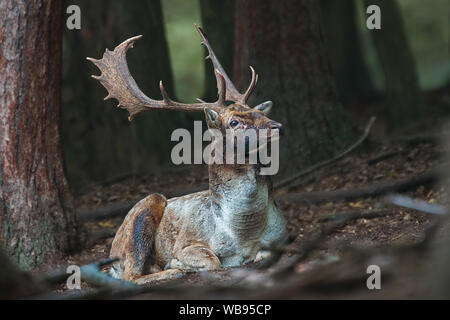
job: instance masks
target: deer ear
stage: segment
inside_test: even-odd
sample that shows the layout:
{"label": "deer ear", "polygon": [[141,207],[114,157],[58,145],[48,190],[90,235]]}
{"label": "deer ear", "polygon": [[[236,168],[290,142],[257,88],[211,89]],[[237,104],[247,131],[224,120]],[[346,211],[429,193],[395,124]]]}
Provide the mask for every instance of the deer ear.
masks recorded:
{"label": "deer ear", "polygon": [[206,118],[206,121],[208,125],[208,127],[219,127],[220,123],[219,115],[218,112],[210,108],[206,107],[205,106],[204,110]]}
{"label": "deer ear", "polygon": [[271,109],[273,104],[272,101],[266,101],[254,107],[254,109],[262,111],[265,115],[268,115]]}

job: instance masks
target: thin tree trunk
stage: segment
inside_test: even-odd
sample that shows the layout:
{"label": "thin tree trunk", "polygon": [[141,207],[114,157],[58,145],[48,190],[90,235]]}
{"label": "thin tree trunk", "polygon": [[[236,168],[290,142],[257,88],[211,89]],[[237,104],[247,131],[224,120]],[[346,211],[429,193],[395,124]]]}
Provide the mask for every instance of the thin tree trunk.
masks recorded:
{"label": "thin tree trunk", "polygon": [[[89,76],[98,73],[100,72],[86,60],[86,56],[98,58],[102,56],[106,48],[112,49],[126,39],[140,34],[145,35],[126,56],[131,73],[143,92],[154,99],[160,99],[159,83],[161,79],[170,96],[174,98],[173,81],[160,0],[130,1],[114,0],[78,1],[82,14],[82,26],[80,31],[66,31],[64,57],[66,68],[64,74],[63,118],[64,124],[65,151],[71,183],[76,184],[82,180],[102,180],[113,175],[142,171],[154,166],[160,161],[167,163],[170,153],[169,145],[171,129],[181,126],[181,116],[175,112],[159,111],[142,114],[129,123],[126,112],[116,108],[117,101],[113,99],[105,102],[106,90]],[[66,0],[67,5],[72,3]]]}
{"label": "thin tree trunk", "polygon": [[60,91],[62,12],[61,1],[54,0],[41,1],[5,0],[0,3],[0,41],[1,45],[0,64],[0,161],[0,235],[1,243],[9,255],[25,269],[33,268],[73,247],[76,239],[76,224],[72,199],[64,173],[60,145],[59,123],[60,119]]}
{"label": "thin tree trunk", "polygon": [[271,117],[285,125],[285,135],[281,138],[280,162],[281,178],[307,165],[332,156],[351,140],[352,132],[338,98],[336,87],[318,18],[318,2],[310,0],[293,1],[247,0],[236,2],[236,41],[234,73],[235,82],[242,89],[248,84],[249,74],[248,65],[253,65],[260,76],[254,97],[250,103],[256,104],[265,100],[272,100],[274,105]]}
{"label": "thin tree trunk", "polygon": [[400,127],[418,118],[423,114],[420,89],[416,72],[416,68],[414,58],[410,48],[404,26],[400,9],[396,0],[365,0],[365,9],[370,5],[378,5],[381,10],[381,29],[370,30],[379,59],[384,73],[387,99],[387,109],[390,119],[389,124],[391,129]]}
{"label": "thin tree trunk", "polygon": [[322,16],[321,22],[323,26],[328,50],[336,79],[338,89],[341,99],[345,102],[355,99],[369,99],[375,95],[376,91],[371,78],[362,53],[361,43],[358,34],[356,5],[355,0],[335,1],[337,0],[321,0],[320,5]]}
{"label": "thin tree trunk", "polygon": [[[208,36],[209,42],[214,45],[214,50],[216,55],[229,76],[232,78],[234,50],[234,12],[235,0],[220,1],[200,0],[202,22],[202,26]],[[204,101],[215,101],[217,98],[217,85],[213,68],[210,60],[205,60],[205,91],[203,97]]]}

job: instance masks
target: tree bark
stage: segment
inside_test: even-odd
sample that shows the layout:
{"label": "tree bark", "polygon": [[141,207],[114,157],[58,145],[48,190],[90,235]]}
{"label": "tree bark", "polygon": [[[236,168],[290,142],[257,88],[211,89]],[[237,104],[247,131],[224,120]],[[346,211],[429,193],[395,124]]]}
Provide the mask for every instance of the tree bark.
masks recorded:
{"label": "tree bark", "polygon": [[[200,0],[202,22],[202,26],[208,36],[209,42],[213,45],[214,51],[224,69],[232,79],[234,48],[234,12],[235,0],[220,1]],[[205,91],[203,96],[203,100],[208,101],[215,101],[217,98],[217,83],[211,61],[209,59],[205,61]]]}
{"label": "tree bark", "polygon": [[[106,94],[105,89],[89,76],[100,72],[92,64],[86,61],[86,57],[101,58],[106,48],[111,50],[126,39],[140,34],[145,35],[126,56],[131,74],[145,94],[156,99],[160,99],[159,83],[161,79],[170,96],[174,98],[173,81],[160,0],[130,1],[114,0],[78,1],[82,14],[82,26],[80,31],[65,31],[65,42],[64,59],[65,63],[64,82],[63,111],[65,150],[70,181],[79,188],[80,180],[102,180],[113,175],[141,171],[162,162],[166,163],[170,155],[170,138],[171,130],[181,126],[182,115],[169,111],[154,111],[139,115],[129,124],[126,112],[116,108],[117,100],[102,101]],[[66,5],[73,3],[67,0]]]}
{"label": "tree bark", "polygon": [[248,65],[253,65],[261,77],[250,103],[254,105],[265,100],[272,100],[274,105],[271,117],[284,125],[285,133],[280,142],[280,179],[307,165],[330,157],[351,141],[353,133],[338,97],[336,87],[318,18],[318,9],[316,1],[308,0],[292,1],[247,0],[236,2],[236,43],[234,65],[234,82],[242,89],[248,84],[249,76]]}
{"label": "tree bark", "polygon": [[330,57],[336,79],[339,94],[344,103],[355,99],[366,100],[372,98],[376,93],[370,74],[363,57],[360,39],[358,33],[356,5],[355,0],[338,1],[334,0],[320,0],[321,15],[327,46],[330,53]]}
{"label": "tree bark", "polygon": [[389,125],[391,129],[397,128],[409,123],[413,120],[418,119],[423,113],[420,89],[416,72],[415,60],[411,51],[405,31],[400,9],[396,0],[365,0],[365,9],[370,5],[378,5],[381,10],[381,29],[370,30],[376,51],[380,61],[384,73],[389,119]]}
{"label": "tree bark", "polygon": [[0,42],[1,46],[0,63],[0,158],[0,235],[1,243],[12,259],[25,269],[31,269],[73,247],[76,239],[76,224],[73,203],[63,168],[59,130],[60,114],[61,51],[62,13],[61,1],[43,1],[5,0],[0,3]]}

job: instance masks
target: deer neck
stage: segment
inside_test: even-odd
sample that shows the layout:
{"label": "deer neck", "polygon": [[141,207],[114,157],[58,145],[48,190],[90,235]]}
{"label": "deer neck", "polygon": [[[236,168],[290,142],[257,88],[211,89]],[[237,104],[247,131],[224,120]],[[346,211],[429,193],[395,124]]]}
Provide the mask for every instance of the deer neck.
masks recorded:
{"label": "deer neck", "polygon": [[234,234],[243,240],[257,239],[264,228],[267,220],[267,214],[270,197],[270,193],[271,183],[269,177],[260,175],[256,166],[252,165],[219,165],[215,164],[209,166],[209,187],[212,201],[219,210],[215,211],[216,216],[228,226]]}

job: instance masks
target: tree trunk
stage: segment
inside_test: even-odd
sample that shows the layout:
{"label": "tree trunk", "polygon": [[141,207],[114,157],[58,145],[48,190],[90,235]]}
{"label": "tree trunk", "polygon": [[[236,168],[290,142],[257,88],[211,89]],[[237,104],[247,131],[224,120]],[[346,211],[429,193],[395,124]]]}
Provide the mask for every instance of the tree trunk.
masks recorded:
{"label": "tree trunk", "polygon": [[321,16],[321,21],[324,28],[324,32],[337,85],[341,99],[345,102],[355,99],[367,100],[374,96],[376,92],[362,53],[361,44],[358,33],[356,5],[355,0],[335,1],[337,0],[320,0]]}
{"label": "tree trunk", "polygon": [[381,10],[381,29],[370,30],[379,59],[384,73],[387,99],[388,112],[390,119],[389,124],[391,129],[400,127],[420,117],[423,113],[421,101],[421,94],[417,76],[415,63],[404,28],[402,17],[398,4],[396,0],[365,0],[365,9],[370,5],[378,5]]}
{"label": "tree trunk", "polygon": [[0,3],[0,41],[1,45],[0,64],[0,151],[0,239],[7,253],[25,269],[30,269],[52,258],[73,247],[76,236],[76,224],[72,199],[64,173],[60,145],[59,121],[60,117],[61,48],[62,14],[61,1],[41,1],[5,0]]}
{"label": "tree trunk", "polygon": [[334,79],[325,47],[324,40],[318,18],[318,9],[316,1],[309,0],[293,1],[248,0],[236,2],[236,41],[234,73],[235,83],[242,89],[248,84],[249,72],[248,65],[253,65],[261,77],[250,103],[256,104],[265,100],[271,100],[275,103],[271,117],[285,125],[285,135],[281,138],[280,153],[280,178],[305,166],[331,156],[346,145],[352,137],[352,131],[347,122],[346,116],[338,98]]}
{"label": "tree trunk", "polygon": [[90,74],[99,74],[99,70],[86,61],[86,57],[101,58],[106,48],[112,49],[126,39],[139,34],[145,35],[127,55],[128,64],[132,75],[144,93],[153,98],[160,99],[159,81],[163,79],[164,85],[170,96],[174,98],[173,82],[160,0],[130,1],[114,0],[78,1],[82,14],[82,26],[80,31],[66,31],[64,56],[65,60],[63,110],[65,149],[70,181],[78,186],[81,180],[102,180],[111,176],[147,170],[161,162],[166,162],[170,155],[170,138],[171,130],[181,126],[181,116],[175,112],[167,111],[155,111],[141,114],[129,124],[126,111],[116,109],[117,101],[113,99],[105,102],[106,90],[94,80],[90,78]]}
{"label": "tree trunk", "polygon": [[[229,76],[232,77],[233,66],[234,34],[234,12],[235,0],[220,1],[200,0],[201,10],[202,26],[208,36],[209,41],[213,46],[216,55]],[[205,91],[203,97],[204,101],[215,101],[217,98],[217,85],[215,75],[211,61],[209,59],[205,61]]]}

